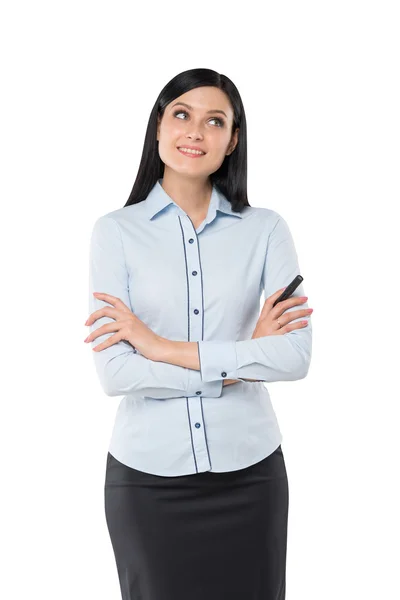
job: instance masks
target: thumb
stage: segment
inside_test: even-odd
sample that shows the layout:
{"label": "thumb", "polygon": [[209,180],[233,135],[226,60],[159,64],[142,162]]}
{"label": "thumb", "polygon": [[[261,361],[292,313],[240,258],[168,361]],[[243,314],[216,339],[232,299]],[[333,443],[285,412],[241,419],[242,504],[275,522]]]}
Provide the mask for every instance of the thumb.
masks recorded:
{"label": "thumb", "polygon": [[267,298],[267,300],[271,300],[272,302],[273,303],[282,293],[286,288],[287,286],[284,287],[278,290]]}
{"label": "thumb", "polygon": [[273,304],[275,301],[282,293],[286,288],[287,286],[284,287],[278,290],[267,298],[266,299],[260,315],[261,318],[264,318],[269,311],[268,310],[268,306]]}

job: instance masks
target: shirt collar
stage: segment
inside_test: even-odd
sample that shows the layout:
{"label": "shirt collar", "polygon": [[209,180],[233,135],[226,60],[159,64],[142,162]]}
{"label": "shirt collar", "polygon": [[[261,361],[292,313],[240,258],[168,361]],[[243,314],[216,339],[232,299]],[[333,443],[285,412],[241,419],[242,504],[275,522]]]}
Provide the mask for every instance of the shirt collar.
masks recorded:
{"label": "shirt collar", "polygon": [[[147,215],[150,220],[163,209],[172,204],[177,212],[183,216],[186,214],[179,205],[174,202],[161,185],[163,180],[161,177],[153,187],[147,197],[143,202]],[[231,204],[218,188],[214,184],[213,186],[206,222],[210,222],[216,215],[217,210],[229,215],[242,218],[242,214],[238,212],[233,212]]]}

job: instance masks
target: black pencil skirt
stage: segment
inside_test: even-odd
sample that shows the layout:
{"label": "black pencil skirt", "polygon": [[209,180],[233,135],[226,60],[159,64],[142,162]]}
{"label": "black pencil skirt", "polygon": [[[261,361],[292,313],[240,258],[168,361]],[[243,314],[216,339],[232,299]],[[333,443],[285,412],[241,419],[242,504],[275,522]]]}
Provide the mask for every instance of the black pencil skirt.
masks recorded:
{"label": "black pencil skirt", "polygon": [[274,452],[259,462],[244,469],[221,473],[206,472],[174,477],[166,477],[142,472],[123,465],[108,452],[104,492],[106,521],[115,557],[121,592],[123,600],[285,600],[285,586],[289,494],[287,474],[282,449],[280,445]]}

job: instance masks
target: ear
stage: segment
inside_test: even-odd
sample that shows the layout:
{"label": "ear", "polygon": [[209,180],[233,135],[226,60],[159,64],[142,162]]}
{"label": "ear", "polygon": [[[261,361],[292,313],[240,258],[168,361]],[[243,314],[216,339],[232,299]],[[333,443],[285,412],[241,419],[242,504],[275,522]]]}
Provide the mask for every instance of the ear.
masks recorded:
{"label": "ear", "polygon": [[236,147],[238,142],[238,138],[239,128],[237,128],[232,136],[231,141],[228,147],[228,151],[227,151],[226,155],[230,155],[234,150]]}

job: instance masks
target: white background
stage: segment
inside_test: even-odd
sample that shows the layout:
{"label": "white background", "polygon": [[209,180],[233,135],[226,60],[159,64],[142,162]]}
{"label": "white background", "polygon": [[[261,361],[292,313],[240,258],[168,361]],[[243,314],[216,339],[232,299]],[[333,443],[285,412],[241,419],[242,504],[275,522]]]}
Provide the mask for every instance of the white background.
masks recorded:
{"label": "white background", "polygon": [[84,343],[88,313],[88,256],[90,231],[97,217],[125,205],[136,175],[150,111],[162,87],[180,71],[200,67],[211,68],[232,78],[243,98],[248,124],[248,191],[250,205],[274,208],[287,220],[294,238],[309,305],[313,309],[313,355],[309,375],[303,380],[268,385],[281,428],[290,489],[287,570],[287,600],[399,599],[399,400],[399,225],[395,216],[399,201],[399,23],[397,2],[365,1],[246,3],[219,2],[144,3],[120,1],[18,2],[1,3],[1,255],[2,259],[1,520],[2,571],[0,595],[3,599],[120,600],[119,583],[105,518],[103,492],[107,448],[119,399],[105,396],[97,379],[89,346]]}

